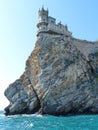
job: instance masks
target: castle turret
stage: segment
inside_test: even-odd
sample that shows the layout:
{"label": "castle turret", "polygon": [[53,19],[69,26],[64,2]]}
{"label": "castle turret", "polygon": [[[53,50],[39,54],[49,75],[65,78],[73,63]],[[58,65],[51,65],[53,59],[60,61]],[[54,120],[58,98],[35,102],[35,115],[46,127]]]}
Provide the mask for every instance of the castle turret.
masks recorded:
{"label": "castle turret", "polygon": [[47,29],[48,21],[48,10],[44,10],[43,6],[41,10],[39,9],[38,13],[39,17],[38,15],[39,23],[37,25],[39,32],[43,32],[44,30],[44,33]]}

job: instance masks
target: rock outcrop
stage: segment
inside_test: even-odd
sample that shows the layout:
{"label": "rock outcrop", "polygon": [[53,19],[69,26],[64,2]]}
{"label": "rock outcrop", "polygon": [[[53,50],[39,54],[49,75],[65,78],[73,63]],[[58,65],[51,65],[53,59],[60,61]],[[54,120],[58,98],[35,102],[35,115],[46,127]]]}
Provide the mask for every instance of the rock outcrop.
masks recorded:
{"label": "rock outcrop", "polygon": [[10,84],[8,88],[5,91],[5,95],[8,99],[10,102],[9,106],[5,108],[5,114],[8,115],[17,114],[21,114],[25,113],[30,114],[37,112],[39,112],[43,114],[60,115],[77,114],[88,113],[86,114],[93,113],[98,113],[98,43],[96,42],[89,42],[76,39],[72,37],[61,36],[59,35],[56,36],[52,34],[46,35],[42,34],[44,35],[38,37],[33,51],[26,62],[26,67],[24,72],[22,76],[12,84]]}

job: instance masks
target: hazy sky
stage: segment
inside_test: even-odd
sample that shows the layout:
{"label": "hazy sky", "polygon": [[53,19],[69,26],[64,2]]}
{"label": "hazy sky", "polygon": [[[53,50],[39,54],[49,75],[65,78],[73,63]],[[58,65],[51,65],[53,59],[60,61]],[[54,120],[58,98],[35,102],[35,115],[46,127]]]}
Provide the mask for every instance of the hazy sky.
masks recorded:
{"label": "hazy sky", "polygon": [[57,22],[61,21],[63,24],[67,24],[69,29],[73,34],[74,37],[93,41],[98,40],[98,0],[0,0],[0,109],[2,109],[7,105],[7,101],[5,97],[4,96],[4,91],[8,85],[16,80],[23,72],[25,68],[25,63],[27,59],[34,47],[36,39],[36,35],[37,29],[36,25],[38,21],[38,10],[44,5],[45,9],[48,8],[49,10],[49,14],[57,19]]}

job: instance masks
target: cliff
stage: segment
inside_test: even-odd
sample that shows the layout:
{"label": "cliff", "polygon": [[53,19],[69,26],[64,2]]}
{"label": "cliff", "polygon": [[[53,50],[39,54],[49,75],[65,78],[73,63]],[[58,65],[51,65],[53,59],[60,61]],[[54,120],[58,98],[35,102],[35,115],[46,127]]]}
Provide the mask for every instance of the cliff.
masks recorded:
{"label": "cliff", "polygon": [[26,62],[26,67],[24,72],[22,76],[8,87],[5,91],[5,95],[10,102],[9,107],[8,105],[5,109],[5,114],[7,115],[18,114],[22,114],[26,113],[29,114],[37,112],[44,114],[59,115],[77,114],[92,113],[98,113],[98,43],[96,42],[90,42],[76,39],[72,37],[50,35],[46,35],[45,37],[44,33],[42,36],[38,37],[34,49],[29,57]]}

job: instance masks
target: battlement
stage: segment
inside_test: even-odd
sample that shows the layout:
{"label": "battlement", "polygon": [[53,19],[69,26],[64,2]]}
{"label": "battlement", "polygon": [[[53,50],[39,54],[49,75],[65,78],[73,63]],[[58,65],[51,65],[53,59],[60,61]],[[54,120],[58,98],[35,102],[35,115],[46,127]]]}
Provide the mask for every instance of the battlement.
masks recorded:
{"label": "battlement", "polygon": [[37,36],[39,36],[39,35],[44,33],[45,35],[45,33],[49,34],[62,35],[71,36],[72,34],[72,33],[68,31],[68,29],[67,25],[65,25],[61,24],[61,22],[57,24],[56,23],[56,19],[50,16],[49,17],[49,13],[48,9],[46,10],[42,7],[41,11],[40,8],[38,12],[39,20],[39,21],[37,25],[38,29]]}

